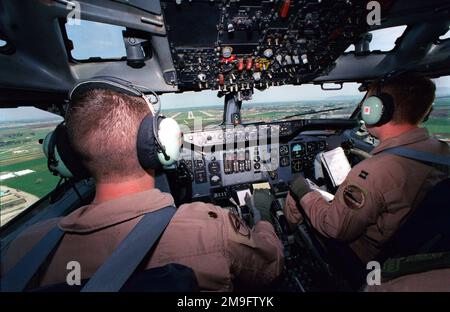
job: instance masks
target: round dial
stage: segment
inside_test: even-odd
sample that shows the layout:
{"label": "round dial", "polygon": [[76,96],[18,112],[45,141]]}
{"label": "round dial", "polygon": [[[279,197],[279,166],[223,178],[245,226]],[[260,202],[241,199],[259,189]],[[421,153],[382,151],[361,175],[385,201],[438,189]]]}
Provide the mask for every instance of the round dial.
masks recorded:
{"label": "round dial", "polygon": [[288,154],[289,152],[289,148],[287,147],[289,146],[284,145],[280,146],[280,155],[284,155],[283,156]]}

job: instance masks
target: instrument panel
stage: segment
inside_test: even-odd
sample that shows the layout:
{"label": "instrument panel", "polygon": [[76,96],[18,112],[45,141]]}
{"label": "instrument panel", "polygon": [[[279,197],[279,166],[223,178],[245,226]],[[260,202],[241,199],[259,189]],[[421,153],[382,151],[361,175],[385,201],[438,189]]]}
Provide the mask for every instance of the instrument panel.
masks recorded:
{"label": "instrument panel", "polygon": [[[296,174],[313,174],[315,157],[319,153],[340,146],[342,137],[334,130],[325,130],[304,132],[297,134],[299,129],[303,130],[314,128],[315,120],[299,120],[288,122],[281,122],[270,124],[253,124],[245,126],[237,126],[217,127],[212,129],[185,134],[183,148],[178,167],[186,168],[192,184],[192,200],[206,198],[219,201],[229,195],[227,188],[238,185],[260,182],[268,182],[272,185],[285,184],[291,181]],[[340,120],[341,126],[354,127],[354,122],[346,120]],[[336,121],[331,124],[335,126],[340,122]],[[324,119],[316,122],[325,122]]]}
{"label": "instrument panel", "polygon": [[366,22],[366,8],[367,0],[195,0],[162,0],[162,6],[177,78],[176,82],[180,90],[201,90],[208,89],[217,90],[224,94],[231,92],[250,92],[254,87],[261,90],[273,86],[304,83],[332,69],[337,58],[369,28]]}

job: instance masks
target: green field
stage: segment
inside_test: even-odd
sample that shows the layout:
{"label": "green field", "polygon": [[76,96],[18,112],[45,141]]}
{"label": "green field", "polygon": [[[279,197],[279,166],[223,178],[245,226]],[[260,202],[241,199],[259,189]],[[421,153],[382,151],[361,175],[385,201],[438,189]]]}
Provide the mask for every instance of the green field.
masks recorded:
{"label": "green field", "polygon": [[39,158],[1,167],[1,172],[13,172],[28,169],[35,171],[35,172],[19,177],[12,178],[2,181],[2,184],[12,188],[18,189],[37,196],[40,198],[46,195],[55,187],[59,180],[59,178],[52,175],[47,168],[47,161],[43,155]]}
{"label": "green field", "polygon": [[428,121],[422,125],[429,130],[430,134],[434,135],[440,139],[450,140],[450,97],[442,97],[436,99],[433,108],[433,110]]}
{"label": "green field", "polygon": [[47,161],[42,150],[42,145],[38,143],[39,139],[43,139],[49,132],[53,130],[56,124],[44,123],[40,125],[27,125],[5,129],[0,129],[0,141],[2,145],[0,148],[0,170],[1,174],[29,169],[35,172],[23,176],[5,179],[0,184],[32,194],[40,198],[49,193],[56,185],[59,179],[51,174],[47,168]]}
{"label": "green field", "polygon": [[6,144],[0,147],[0,166],[16,163],[36,158],[42,157],[42,146],[38,141],[45,138],[46,135],[56,127],[54,125],[43,127],[23,127],[4,129],[0,129],[0,143]]}
{"label": "green field", "polygon": [[430,133],[443,134],[447,134],[450,138],[450,119],[446,118],[440,118],[430,117],[429,119],[424,125],[429,131]]}

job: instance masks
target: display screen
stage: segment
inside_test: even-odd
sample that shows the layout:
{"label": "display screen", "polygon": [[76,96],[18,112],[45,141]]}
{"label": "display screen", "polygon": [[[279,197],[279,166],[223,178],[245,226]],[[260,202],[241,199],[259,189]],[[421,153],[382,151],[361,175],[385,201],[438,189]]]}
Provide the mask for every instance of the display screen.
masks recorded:
{"label": "display screen", "polygon": [[304,155],[304,148],[303,144],[299,143],[295,143],[291,145],[291,155],[293,159],[297,159],[301,158],[302,155]]}

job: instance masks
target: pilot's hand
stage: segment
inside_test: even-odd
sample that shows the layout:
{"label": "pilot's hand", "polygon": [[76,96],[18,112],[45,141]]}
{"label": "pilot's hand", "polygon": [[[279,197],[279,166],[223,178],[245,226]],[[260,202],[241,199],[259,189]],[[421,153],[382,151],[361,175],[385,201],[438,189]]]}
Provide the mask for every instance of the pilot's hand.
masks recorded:
{"label": "pilot's hand", "polygon": [[296,201],[300,202],[303,196],[312,191],[308,183],[305,178],[301,175],[299,175],[292,183],[290,187],[290,192],[293,197]]}
{"label": "pilot's hand", "polygon": [[245,196],[245,202],[247,206],[250,210],[252,214],[254,224],[255,224],[260,221],[261,221],[261,214],[259,210],[257,208],[255,204],[254,196],[251,195],[250,196],[248,192]]}

